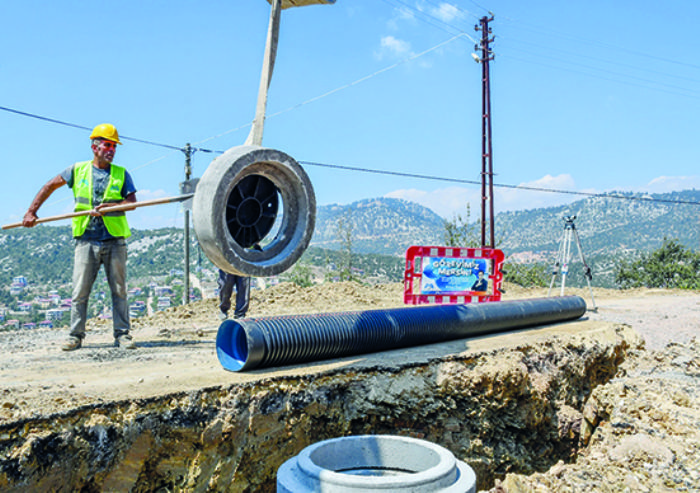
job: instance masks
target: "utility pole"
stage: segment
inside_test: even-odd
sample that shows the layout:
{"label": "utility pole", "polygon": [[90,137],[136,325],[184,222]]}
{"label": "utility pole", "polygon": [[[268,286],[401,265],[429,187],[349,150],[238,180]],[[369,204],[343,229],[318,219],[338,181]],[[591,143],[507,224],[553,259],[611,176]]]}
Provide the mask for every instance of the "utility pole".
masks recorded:
{"label": "utility pole", "polygon": [[[187,205],[184,205],[184,283],[183,304],[189,304],[189,274],[190,243],[189,239],[190,233],[189,229],[190,219],[189,209]],[[185,157],[185,183],[189,183],[192,169],[191,166],[191,157],[194,151],[188,142],[183,150]]]}
{"label": "utility pole", "polygon": [[[481,56],[473,55],[476,61],[482,65],[482,151],[481,192],[482,196],[481,205],[481,247],[495,248],[494,221],[493,183],[492,129],[491,116],[490,83],[489,61],[494,59],[493,53],[490,48],[490,43],[494,41],[494,37],[490,38],[491,30],[488,23],[494,19],[493,14],[489,17],[484,16],[480,19],[479,24],[475,26],[475,31],[482,31],[482,37],[480,43],[474,47],[477,50],[481,49]],[[490,242],[486,242],[486,225],[487,203],[489,208],[488,212],[489,222]]]}

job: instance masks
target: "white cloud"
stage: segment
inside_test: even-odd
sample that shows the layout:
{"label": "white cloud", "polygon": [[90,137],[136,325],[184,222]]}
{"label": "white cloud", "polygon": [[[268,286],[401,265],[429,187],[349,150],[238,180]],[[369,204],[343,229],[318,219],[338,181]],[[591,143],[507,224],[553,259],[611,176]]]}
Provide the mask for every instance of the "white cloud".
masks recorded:
{"label": "white cloud", "polygon": [[[450,219],[457,214],[464,216],[468,203],[470,207],[470,221],[479,220],[481,213],[481,196],[480,187],[469,188],[454,186],[428,191],[413,189],[394,190],[384,196],[398,198],[418,203],[431,209],[443,218]],[[496,213],[508,210],[520,210],[554,206],[569,203],[583,198],[577,195],[567,195],[535,190],[501,188],[497,186],[494,190],[494,208]],[[547,175],[537,180],[523,183],[519,185],[524,187],[575,191],[575,184],[571,175],[563,174],[556,176]]]}
{"label": "white cloud", "polygon": [[[431,2],[430,4],[420,1],[415,2],[413,6],[407,5],[396,6],[393,12],[393,16],[387,23],[388,28],[392,31],[400,31],[402,23],[415,24],[419,18],[426,18],[426,16],[432,17],[446,23],[454,22],[463,18],[463,12],[456,6],[447,2],[441,2],[438,4]],[[420,12],[420,16],[415,15]]]}
{"label": "white cloud", "polygon": [[649,183],[638,190],[653,193],[664,193],[674,191],[693,189],[700,189],[700,176],[695,175],[693,176],[662,176],[652,179]]}
{"label": "white cloud", "polygon": [[389,20],[387,24],[390,30],[394,31],[398,31],[400,29],[399,25],[404,21],[408,21],[413,22],[415,19],[415,15],[412,10],[405,6],[399,6],[394,9],[394,17]]}
{"label": "white cloud", "polygon": [[412,54],[411,50],[411,46],[409,42],[396,38],[393,36],[389,35],[381,38],[379,50],[375,53],[378,59],[382,59],[386,57],[391,58],[400,58],[408,56]]}
{"label": "white cloud", "polygon": [[459,9],[455,6],[449,3],[443,2],[438,5],[440,6],[429,8],[429,14],[447,23],[451,22],[461,17],[461,13]]}
{"label": "white cloud", "polygon": [[467,203],[469,203],[471,208],[471,212],[470,216],[472,220],[479,215],[478,210],[474,208],[479,199],[479,191],[475,189],[469,189],[455,186],[435,190],[430,192],[416,189],[405,189],[393,191],[385,195],[385,197],[394,198],[399,198],[420,204],[432,210],[443,218],[451,219],[455,214],[459,213],[464,217],[466,211]]}
{"label": "white cloud", "polygon": [[533,181],[521,183],[517,186],[524,188],[498,188],[495,192],[494,204],[497,212],[530,209],[555,206],[572,202],[584,198],[579,195],[564,194],[552,192],[533,190],[537,189],[576,191],[575,181],[570,174],[562,174],[555,176],[548,175]]}

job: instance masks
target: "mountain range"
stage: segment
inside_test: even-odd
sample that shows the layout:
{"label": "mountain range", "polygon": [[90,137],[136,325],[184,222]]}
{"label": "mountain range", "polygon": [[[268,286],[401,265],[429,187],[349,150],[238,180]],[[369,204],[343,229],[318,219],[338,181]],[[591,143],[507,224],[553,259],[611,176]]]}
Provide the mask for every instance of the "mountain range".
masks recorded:
{"label": "mountain range", "polygon": [[[647,195],[620,192],[613,197],[591,196],[564,206],[500,213],[495,216],[496,246],[502,249],[511,260],[521,262],[553,262],[565,232],[565,217],[575,217],[574,224],[585,260],[593,268],[595,285],[612,286],[613,268],[618,259],[658,248],[666,237],[676,239],[687,247],[697,251],[700,243],[700,190]],[[395,260],[397,272],[401,272],[405,250],[412,245],[443,245],[445,232],[445,220],[430,210],[415,203],[393,198],[377,198],[359,201],[348,205],[329,205],[318,207],[316,215],[316,229],[309,250],[316,262],[325,256],[318,252],[340,250],[343,244],[338,230],[340,225],[350,233],[353,254],[373,255],[375,264],[378,257],[385,256]],[[14,276],[23,275],[37,282],[70,283],[73,250],[69,225],[53,226],[41,225],[30,229],[14,229],[0,232],[0,285],[8,286]],[[129,243],[129,276],[165,275],[173,269],[183,269],[183,230],[175,227],[150,230],[133,230]],[[190,263],[194,266],[208,264],[198,247],[193,233]],[[572,244],[574,261],[579,260],[577,246]]]}

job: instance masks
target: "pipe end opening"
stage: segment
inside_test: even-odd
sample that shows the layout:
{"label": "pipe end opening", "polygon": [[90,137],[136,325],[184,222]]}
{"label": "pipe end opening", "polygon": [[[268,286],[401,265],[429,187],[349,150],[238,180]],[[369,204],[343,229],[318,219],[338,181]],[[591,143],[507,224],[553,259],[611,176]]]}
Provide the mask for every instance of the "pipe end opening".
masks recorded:
{"label": "pipe end opening", "polygon": [[222,323],[217,332],[216,345],[216,351],[219,360],[224,369],[231,371],[239,371],[243,369],[248,359],[248,347],[245,330],[239,323],[231,320],[227,320]]}

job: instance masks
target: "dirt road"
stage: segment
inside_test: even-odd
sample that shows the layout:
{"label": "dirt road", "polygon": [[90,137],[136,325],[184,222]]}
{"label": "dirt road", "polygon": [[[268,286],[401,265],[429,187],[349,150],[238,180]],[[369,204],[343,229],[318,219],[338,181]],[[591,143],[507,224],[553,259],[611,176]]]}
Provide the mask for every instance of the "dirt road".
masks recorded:
{"label": "dirt road", "polygon": [[[112,346],[111,327],[107,321],[90,320],[83,349],[68,353],[59,349],[66,336],[65,330],[20,330],[2,333],[0,337],[0,423],[38,416],[97,402],[134,399],[264,378],[277,374],[311,371],[319,365],[333,362],[243,373],[233,373],[223,370],[216,357],[214,341],[219,324],[215,299],[210,299],[183,307],[179,307],[134,321],[132,332],[140,348],[133,351],[118,350]],[[700,293],[655,290],[613,291],[599,290],[594,293],[599,310],[585,315],[590,320],[629,324],[644,337],[650,350],[661,348],[670,342],[686,342],[700,334]],[[304,289],[291,284],[285,284],[253,293],[249,317],[276,315],[402,307],[402,284],[364,286],[354,283],[336,283]],[[531,298],[546,295],[546,290],[526,290],[510,287],[505,299]],[[579,294],[592,306],[588,292],[572,290],[565,294]],[[366,359],[383,357],[370,354]]]}

